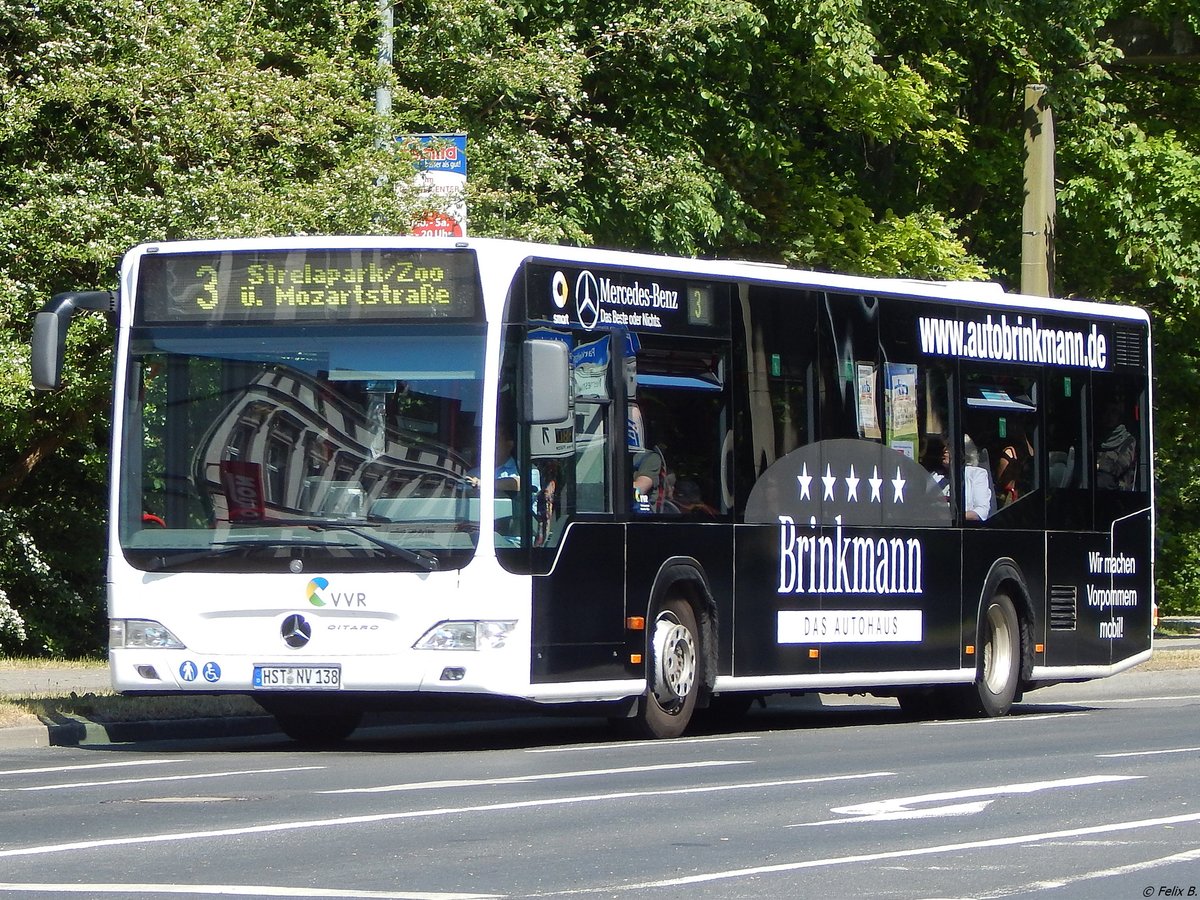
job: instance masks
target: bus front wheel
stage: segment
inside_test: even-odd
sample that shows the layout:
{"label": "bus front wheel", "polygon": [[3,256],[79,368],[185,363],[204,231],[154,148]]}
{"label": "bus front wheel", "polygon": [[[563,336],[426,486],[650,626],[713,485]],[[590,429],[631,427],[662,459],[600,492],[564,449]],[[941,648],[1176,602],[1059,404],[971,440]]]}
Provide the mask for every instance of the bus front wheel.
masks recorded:
{"label": "bus front wheel", "polygon": [[688,725],[695,707],[700,681],[700,648],[696,618],[692,607],[684,600],[673,598],[664,602],[655,615],[649,642],[649,688],[640,700],[637,717],[639,729],[645,736],[655,738],[671,738],[680,736]]}
{"label": "bus front wheel", "polygon": [[281,732],[293,740],[304,745],[321,747],[336,745],[347,739],[358,727],[364,717],[361,710],[350,708],[336,708],[324,705],[302,705],[286,702],[259,702],[273,715]]}

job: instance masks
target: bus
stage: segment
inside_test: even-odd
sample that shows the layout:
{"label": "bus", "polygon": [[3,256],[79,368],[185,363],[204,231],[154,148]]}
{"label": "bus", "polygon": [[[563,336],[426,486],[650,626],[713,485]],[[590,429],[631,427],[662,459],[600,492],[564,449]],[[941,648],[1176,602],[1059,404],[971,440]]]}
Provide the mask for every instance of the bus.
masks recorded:
{"label": "bus", "polygon": [[117,322],[106,590],[112,685],[124,695],[233,694],[253,696],[295,740],[342,739],[373,709],[567,710],[605,716],[651,738],[676,737],[702,718],[736,715],[774,695],[857,692],[895,698],[910,716],[999,716],[1035,687],[1114,675],[1150,658],[1154,615],[1154,532],[1149,319],[1130,306],[1012,295],[996,285],[853,277],[744,262],[703,260],[485,239],[335,236],[166,242],[135,247],[123,258],[117,290],[59,294],[36,316],[31,367],[37,389],[58,388],[66,333],[75,311],[106,310]]}

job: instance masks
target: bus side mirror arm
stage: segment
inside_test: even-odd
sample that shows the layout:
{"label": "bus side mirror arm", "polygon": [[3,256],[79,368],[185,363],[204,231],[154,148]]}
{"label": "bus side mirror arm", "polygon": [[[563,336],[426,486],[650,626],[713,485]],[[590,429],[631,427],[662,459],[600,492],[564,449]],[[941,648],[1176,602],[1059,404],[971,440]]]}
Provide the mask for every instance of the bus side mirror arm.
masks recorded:
{"label": "bus side mirror arm", "polygon": [[35,318],[31,351],[31,369],[33,388],[40,391],[55,391],[61,387],[62,366],[68,327],[76,310],[92,310],[114,313],[116,306],[115,292],[110,291],[83,291],[56,294],[38,313]]}
{"label": "bus side mirror arm", "polygon": [[569,397],[570,373],[568,348],[563,342],[555,340],[526,340],[523,345],[524,391],[524,419],[529,424],[560,424],[570,417]]}

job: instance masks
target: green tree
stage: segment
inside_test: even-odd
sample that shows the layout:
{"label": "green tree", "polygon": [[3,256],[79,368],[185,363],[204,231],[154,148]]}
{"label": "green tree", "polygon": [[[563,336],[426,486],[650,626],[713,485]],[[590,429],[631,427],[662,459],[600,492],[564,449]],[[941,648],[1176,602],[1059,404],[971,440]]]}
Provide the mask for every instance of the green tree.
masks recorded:
{"label": "green tree", "polygon": [[1070,247],[1069,255],[1059,251],[1062,280],[1078,293],[1141,305],[1151,312],[1154,326],[1155,424],[1159,532],[1158,601],[1167,613],[1200,613],[1200,459],[1191,416],[1200,401],[1200,126],[1196,112],[1200,89],[1200,13],[1193,4],[1165,1],[1116,4],[1106,23],[1106,32],[1118,50],[1075,111],[1081,126],[1068,133],[1067,152],[1073,164],[1061,190],[1060,247]]}
{"label": "green tree", "polygon": [[377,79],[373,50],[377,32],[373,3],[257,3],[252,0],[115,0],[101,4],[75,0],[0,1],[0,360],[0,505],[1,587],[23,621],[21,629],[0,614],[0,648],[72,655],[102,646],[102,559],[112,332],[98,317],[77,323],[70,336],[70,359],[63,391],[52,396],[32,396],[26,367],[30,317],[52,291],[115,286],[115,267],[121,252],[138,242],[170,238],[317,232],[392,232],[408,229],[413,198],[395,188],[411,179],[410,162],[380,146],[371,90]]}

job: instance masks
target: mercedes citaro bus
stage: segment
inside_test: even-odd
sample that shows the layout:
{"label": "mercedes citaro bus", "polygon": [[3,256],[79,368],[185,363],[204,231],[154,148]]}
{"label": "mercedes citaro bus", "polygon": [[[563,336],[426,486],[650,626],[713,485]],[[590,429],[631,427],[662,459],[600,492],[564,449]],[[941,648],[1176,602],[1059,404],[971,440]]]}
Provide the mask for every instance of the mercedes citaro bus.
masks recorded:
{"label": "mercedes citaro bus", "polygon": [[568,707],[630,722],[649,737],[679,736],[697,713],[744,711],[754,699],[785,692],[866,692],[895,697],[911,714],[1003,715],[1027,689],[1115,674],[1150,657],[1153,607],[1153,524],[1149,318],[1133,307],[1005,294],[997,285],[869,279],[759,265],[486,240],[340,236],[167,242],[136,247],[123,258],[118,291],[58,294],[37,317],[32,358],[35,387],[56,389],[68,324],[76,310],[108,310],[117,323],[107,586],[112,684],[124,694],[225,693],[252,695],[298,740],[347,736],[367,709],[421,705]]}

